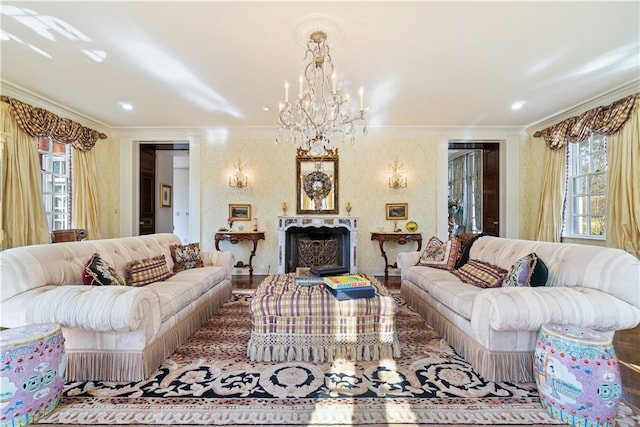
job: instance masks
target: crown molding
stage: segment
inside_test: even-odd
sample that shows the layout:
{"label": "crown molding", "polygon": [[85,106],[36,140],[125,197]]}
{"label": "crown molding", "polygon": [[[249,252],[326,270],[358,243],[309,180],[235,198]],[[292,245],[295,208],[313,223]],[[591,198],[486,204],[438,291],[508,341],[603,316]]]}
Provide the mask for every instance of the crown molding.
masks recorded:
{"label": "crown molding", "polygon": [[618,87],[602,93],[594,97],[539,121],[531,124],[526,127],[527,133],[531,134],[556,124],[570,117],[582,114],[590,109],[610,104],[627,96],[631,95],[640,91],[640,77]]}
{"label": "crown molding", "polygon": [[45,109],[63,118],[67,118],[77,122],[84,126],[88,127],[102,133],[109,135],[111,134],[111,128],[105,124],[89,117],[81,113],[68,108],[54,101],[29,91],[21,87],[5,81],[0,81],[0,93],[5,96],[15,98],[34,107]]}

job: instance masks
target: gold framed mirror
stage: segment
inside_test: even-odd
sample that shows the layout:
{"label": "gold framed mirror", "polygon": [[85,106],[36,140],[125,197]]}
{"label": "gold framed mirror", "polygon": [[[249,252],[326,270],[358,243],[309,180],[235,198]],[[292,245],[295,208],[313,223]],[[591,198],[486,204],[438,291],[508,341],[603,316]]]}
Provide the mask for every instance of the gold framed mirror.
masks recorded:
{"label": "gold framed mirror", "polygon": [[335,214],[339,213],[339,205],[338,201],[339,189],[338,158],[337,150],[326,156],[319,157],[309,156],[306,152],[299,150],[296,160],[296,168],[297,214]]}

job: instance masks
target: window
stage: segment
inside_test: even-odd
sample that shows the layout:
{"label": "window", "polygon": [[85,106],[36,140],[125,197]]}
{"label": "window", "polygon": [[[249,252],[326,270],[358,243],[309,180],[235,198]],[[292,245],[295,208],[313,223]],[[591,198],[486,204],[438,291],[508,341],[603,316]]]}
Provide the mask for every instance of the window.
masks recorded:
{"label": "window", "polygon": [[38,149],[41,171],[41,185],[43,201],[49,231],[53,231],[71,228],[71,144],[62,144],[45,137],[38,139]]}
{"label": "window", "polygon": [[604,238],[606,234],[606,220],[605,216],[607,183],[606,179],[607,171],[606,136],[593,134],[590,138],[580,143],[569,143],[569,152],[568,200],[565,225],[566,237],[575,237]]}

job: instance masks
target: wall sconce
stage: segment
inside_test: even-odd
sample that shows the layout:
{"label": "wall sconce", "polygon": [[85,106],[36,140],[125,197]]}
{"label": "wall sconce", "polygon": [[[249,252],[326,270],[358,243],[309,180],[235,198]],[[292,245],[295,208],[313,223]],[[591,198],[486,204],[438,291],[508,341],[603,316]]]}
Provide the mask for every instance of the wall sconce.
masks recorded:
{"label": "wall sconce", "polygon": [[248,180],[247,176],[244,172],[244,167],[241,161],[238,161],[235,165],[235,172],[229,176],[229,187],[241,189],[248,186]]}
{"label": "wall sconce", "polygon": [[404,188],[407,187],[407,178],[406,174],[402,170],[402,165],[395,161],[394,163],[389,165],[389,188],[394,189]]}

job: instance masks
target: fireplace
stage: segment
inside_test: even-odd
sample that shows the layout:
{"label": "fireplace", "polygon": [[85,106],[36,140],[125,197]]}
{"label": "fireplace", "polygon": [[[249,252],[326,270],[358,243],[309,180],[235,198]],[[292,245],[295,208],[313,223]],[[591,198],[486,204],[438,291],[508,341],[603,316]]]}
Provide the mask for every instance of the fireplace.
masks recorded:
{"label": "fireplace", "polygon": [[278,217],[278,267],[277,272],[281,274],[295,271],[296,267],[308,267],[320,265],[341,265],[347,267],[350,273],[357,273],[356,260],[357,232],[357,219],[353,217]]}

